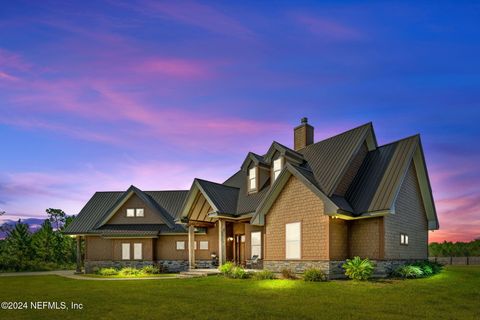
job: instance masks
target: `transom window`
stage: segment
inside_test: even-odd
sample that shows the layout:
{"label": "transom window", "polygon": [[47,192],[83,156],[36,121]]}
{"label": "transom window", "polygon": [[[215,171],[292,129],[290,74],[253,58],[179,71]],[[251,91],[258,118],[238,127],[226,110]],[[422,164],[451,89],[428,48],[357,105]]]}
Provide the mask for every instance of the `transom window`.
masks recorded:
{"label": "transom window", "polygon": [[251,257],[258,256],[256,257],[261,258],[261,232],[252,232],[251,235]]}
{"label": "transom window", "polygon": [[409,239],[408,235],[401,233],[400,236],[400,244],[403,245],[408,245],[409,243]]}
{"label": "transom window", "polygon": [[256,167],[249,169],[249,190],[252,191],[257,189],[257,182],[256,171]]}
{"label": "transom window", "polygon": [[301,259],[301,222],[296,222],[294,223],[290,223],[286,224],[286,259]]}
{"label": "transom window", "polygon": [[283,161],[281,157],[280,157],[273,161],[273,181],[275,181],[280,173],[281,173],[282,167],[282,163]]}
{"label": "transom window", "polygon": [[144,208],[127,208],[126,211],[126,216],[129,217],[144,217]]}

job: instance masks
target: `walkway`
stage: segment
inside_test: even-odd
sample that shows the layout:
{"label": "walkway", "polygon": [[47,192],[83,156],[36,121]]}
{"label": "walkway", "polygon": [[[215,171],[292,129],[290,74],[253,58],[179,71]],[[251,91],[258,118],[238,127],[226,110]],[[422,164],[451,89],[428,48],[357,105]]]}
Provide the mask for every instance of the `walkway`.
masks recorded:
{"label": "walkway", "polygon": [[131,278],[102,278],[90,277],[79,274],[75,274],[75,270],[59,270],[55,271],[50,271],[28,272],[0,273],[0,277],[7,277],[30,276],[43,276],[54,275],[63,277],[71,279],[82,280],[105,281],[114,281],[121,280],[119,281],[128,280],[161,280],[172,279],[187,278],[191,278],[194,276],[186,275],[180,275],[164,277],[153,277]]}

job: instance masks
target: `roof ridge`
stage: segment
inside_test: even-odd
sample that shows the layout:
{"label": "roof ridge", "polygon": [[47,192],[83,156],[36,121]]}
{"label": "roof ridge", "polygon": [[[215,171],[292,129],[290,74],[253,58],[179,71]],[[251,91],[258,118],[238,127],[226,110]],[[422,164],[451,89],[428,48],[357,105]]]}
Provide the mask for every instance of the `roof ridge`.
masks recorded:
{"label": "roof ridge", "polygon": [[378,146],[378,148],[382,148],[393,144],[397,143],[414,138],[418,137],[419,139],[420,135],[421,134],[417,133],[397,140],[390,142],[380,146]]}
{"label": "roof ridge", "polygon": [[224,184],[211,181],[198,178],[195,178],[195,180],[200,181],[202,181],[217,185],[224,187],[232,188],[234,189],[238,189],[238,190],[241,188],[226,185]]}
{"label": "roof ridge", "polygon": [[319,143],[325,142],[331,139],[336,138],[340,136],[358,129],[363,128],[361,127],[372,126],[373,128],[373,124],[371,121],[369,122],[354,128],[348,130],[335,135],[331,136],[327,138],[313,143],[305,147],[304,149],[306,149],[310,147]]}
{"label": "roof ridge", "polygon": [[186,190],[182,189],[180,190],[152,190],[142,191],[145,192],[187,192],[190,190]]}

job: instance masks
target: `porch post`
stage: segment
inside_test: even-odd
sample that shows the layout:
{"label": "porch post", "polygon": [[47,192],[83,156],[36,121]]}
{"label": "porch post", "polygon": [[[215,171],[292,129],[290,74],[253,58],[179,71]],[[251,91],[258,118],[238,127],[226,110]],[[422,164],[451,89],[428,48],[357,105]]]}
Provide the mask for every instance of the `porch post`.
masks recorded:
{"label": "porch post", "polygon": [[226,224],[224,220],[218,220],[219,238],[219,264],[221,265],[225,263],[226,261]]}
{"label": "porch post", "polygon": [[82,273],[81,262],[81,237],[82,236],[78,235],[76,237],[76,273]]}
{"label": "porch post", "polygon": [[188,249],[189,265],[189,269],[194,269],[195,267],[195,259],[194,236],[194,232],[195,228],[193,225],[189,225],[188,230]]}

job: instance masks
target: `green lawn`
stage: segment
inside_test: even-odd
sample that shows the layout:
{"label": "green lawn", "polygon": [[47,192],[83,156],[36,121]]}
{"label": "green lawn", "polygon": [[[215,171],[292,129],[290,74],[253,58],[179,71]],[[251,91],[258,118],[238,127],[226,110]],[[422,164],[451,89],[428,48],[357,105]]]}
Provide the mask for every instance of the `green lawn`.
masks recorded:
{"label": "green lawn", "polygon": [[125,281],[85,281],[62,278],[54,276],[18,277],[0,278],[0,301],[71,301],[84,304],[84,310],[30,310],[24,311],[0,310],[0,319],[179,319],[183,318],[198,319],[480,319],[480,267],[467,266],[463,267],[449,267],[440,274],[430,278],[415,280],[397,280],[370,282],[332,281],[324,283],[308,283],[298,280],[266,280],[262,281],[225,279],[217,276],[189,279]]}
{"label": "green lawn", "polygon": [[146,274],[140,273],[142,274],[132,275],[119,275],[121,274],[107,276],[95,274],[88,274],[82,275],[83,277],[98,278],[145,278],[166,277],[175,277],[178,275],[173,273],[153,274]]}

